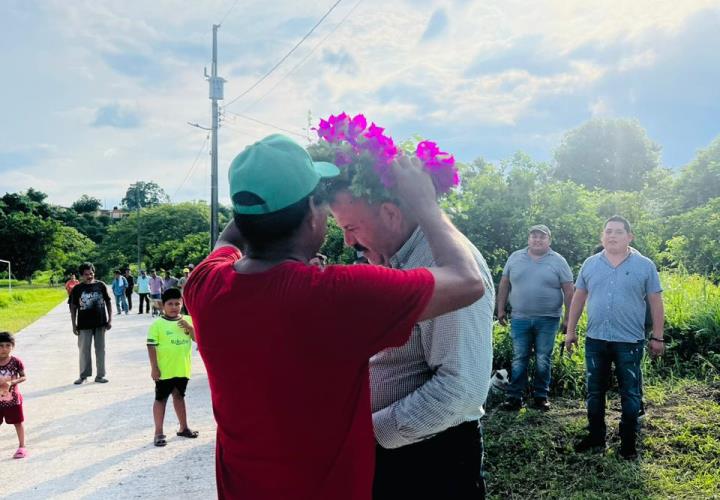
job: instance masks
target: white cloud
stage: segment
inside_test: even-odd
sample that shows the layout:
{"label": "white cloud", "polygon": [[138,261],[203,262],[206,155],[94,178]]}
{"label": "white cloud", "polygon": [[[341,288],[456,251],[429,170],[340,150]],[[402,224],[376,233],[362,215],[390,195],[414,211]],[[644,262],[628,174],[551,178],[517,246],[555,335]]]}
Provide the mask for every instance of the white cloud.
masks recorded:
{"label": "white cloud", "polygon": [[[361,112],[390,129],[405,122],[426,120],[468,130],[482,125],[514,125],[530,114],[538,101],[548,96],[563,96],[592,85],[610,72],[654,65],[658,55],[638,43],[652,30],[677,31],[690,14],[717,2],[657,0],[580,2],[544,1],[443,2],[429,0],[420,4],[409,2],[364,2],[297,71],[278,83],[353,6],[343,3],[279,70],[227,111],[241,112],[277,83],[277,87],[246,114],[303,134],[309,109],[316,118],[340,111]],[[48,192],[52,201],[73,202],[78,178],[83,180],[83,192],[96,188],[98,196],[120,200],[128,184],[137,179],[156,180],[172,195],[187,174],[206,134],[185,124],[189,121],[209,125],[209,102],[202,70],[210,54],[211,24],[218,21],[232,3],[228,0],[198,2],[130,0],[80,0],[69,2],[54,0],[11,10],[0,25],[15,49],[2,54],[4,68],[15,77],[0,82],[0,93],[11,98],[0,122],[4,134],[0,146],[27,143],[29,137],[58,146],[24,170],[2,178],[3,189],[27,189],[30,185]],[[299,40],[302,33],[283,34],[280,27],[293,18],[308,29],[328,6],[304,2],[254,0],[240,3],[219,31],[220,74],[227,78],[226,102],[250,86]],[[618,60],[601,63],[584,59],[559,65],[559,71],[542,74],[515,67],[496,73],[467,77],[466,71],[479,55],[502,54],[523,38],[537,36],[537,53],[548,58],[561,58],[589,44],[599,48],[625,43],[629,49]],[[220,176],[223,181],[227,164],[239,150],[275,129],[228,115],[220,134]],[[112,105],[142,115],[141,128],[92,128],[98,109]],[[207,157],[203,155],[177,197],[207,198]],[[443,18],[430,43],[421,41],[434,13]],[[587,110],[594,114],[610,112],[606,99],[596,98]],[[19,43],[10,28],[28,32],[26,41]],[[381,100],[382,91],[395,88],[405,91]]]}

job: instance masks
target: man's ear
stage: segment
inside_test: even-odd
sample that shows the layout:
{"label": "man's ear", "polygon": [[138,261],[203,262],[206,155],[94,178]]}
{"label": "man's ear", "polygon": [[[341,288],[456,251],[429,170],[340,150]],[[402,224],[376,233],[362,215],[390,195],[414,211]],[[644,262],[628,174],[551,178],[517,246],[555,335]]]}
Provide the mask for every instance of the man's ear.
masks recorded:
{"label": "man's ear", "polygon": [[381,219],[386,226],[393,230],[400,230],[404,221],[404,215],[397,204],[390,202],[382,202],[379,208],[379,214]]}

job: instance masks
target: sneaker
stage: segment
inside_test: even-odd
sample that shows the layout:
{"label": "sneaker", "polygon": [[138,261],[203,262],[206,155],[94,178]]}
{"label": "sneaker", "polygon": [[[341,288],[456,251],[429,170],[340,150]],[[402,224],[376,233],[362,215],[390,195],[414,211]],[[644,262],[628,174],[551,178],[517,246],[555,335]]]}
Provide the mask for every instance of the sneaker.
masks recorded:
{"label": "sneaker", "polygon": [[521,399],[513,398],[508,398],[505,402],[500,405],[499,408],[504,411],[513,411],[517,412],[522,408],[523,404]]}
{"label": "sneaker", "polygon": [[551,406],[547,398],[539,397],[535,397],[533,403],[532,408],[535,409],[545,412],[550,410]]}
{"label": "sneaker", "polygon": [[604,440],[600,441],[600,440],[593,439],[589,436],[585,436],[581,441],[577,442],[574,446],[574,451],[577,453],[584,453],[590,451],[593,453],[602,453],[605,451],[606,445]]}
{"label": "sneaker", "polygon": [[106,378],[102,377],[96,377],[95,380],[96,383],[105,383],[109,382]]}
{"label": "sneaker", "polygon": [[86,377],[81,377],[73,382],[75,383],[73,384],[78,385],[82,384],[86,381]]}

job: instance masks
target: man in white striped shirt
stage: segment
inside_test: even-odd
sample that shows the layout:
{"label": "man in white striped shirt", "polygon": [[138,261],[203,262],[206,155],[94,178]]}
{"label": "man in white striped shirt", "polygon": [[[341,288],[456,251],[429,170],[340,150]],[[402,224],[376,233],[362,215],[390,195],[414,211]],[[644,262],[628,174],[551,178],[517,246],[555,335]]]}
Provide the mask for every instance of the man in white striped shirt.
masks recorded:
{"label": "man in white striped shirt", "polygon": [[[373,494],[374,500],[404,498],[484,498],[485,485],[482,476],[482,438],[479,422],[489,387],[492,363],[492,323],[495,294],[491,276],[484,258],[469,240],[465,240],[479,264],[486,292],[482,298],[468,307],[415,325],[411,337],[404,346],[383,350],[370,359],[371,397],[374,430],[377,443],[376,467]],[[413,217],[392,201],[372,203],[353,195],[340,183],[331,194],[331,211],[344,233],[346,244],[366,253],[372,263],[402,269],[436,266],[428,242]]]}

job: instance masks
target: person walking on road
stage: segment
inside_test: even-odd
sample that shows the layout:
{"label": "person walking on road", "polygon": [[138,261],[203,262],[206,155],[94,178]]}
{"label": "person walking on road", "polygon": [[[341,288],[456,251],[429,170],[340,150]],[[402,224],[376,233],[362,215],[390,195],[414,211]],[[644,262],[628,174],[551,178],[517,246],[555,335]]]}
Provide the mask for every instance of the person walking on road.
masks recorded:
{"label": "person walking on road", "polygon": [[132,293],[134,288],[135,282],[134,277],[133,277],[129,268],[126,268],[125,271],[124,276],[126,280],[128,285],[125,293],[128,305],[128,311],[132,311],[133,306],[132,301]]}
{"label": "person walking on road", "polygon": [[128,305],[126,297],[126,291],[128,287],[128,283],[124,276],[123,277],[119,269],[114,272],[115,276],[112,282],[112,289],[116,302],[116,306],[118,310],[117,314],[120,315],[123,311],[127,316],[128,312]]}
{"label": "person walking on road", "polygon": [[73,383],[77,385],[84,383],[92,374],[92,363],[91,348],[94,341],[96,364],[96,374],[95,383],[106,383],[105,358],[105,337],[106,331],[111,329],[112,313],[112,304],[105,282],[95,280],[95,269],[92,263],[87,262],[79,265],[79,274],[83,281],[73,288],[70,298],[70,307],[72,328],[73,332],[78,337],[80,377]]}
{"label": "person walking on road", "polygon": [[137,288],[139,299],[139,310],[138,314],[143,314],[143,306],[146,305],[145,310],[150,314],[150,303],[149,299],[150,289],[150,279],[146,274],[145,270],[141,270],[139,275],[137,279]]}

